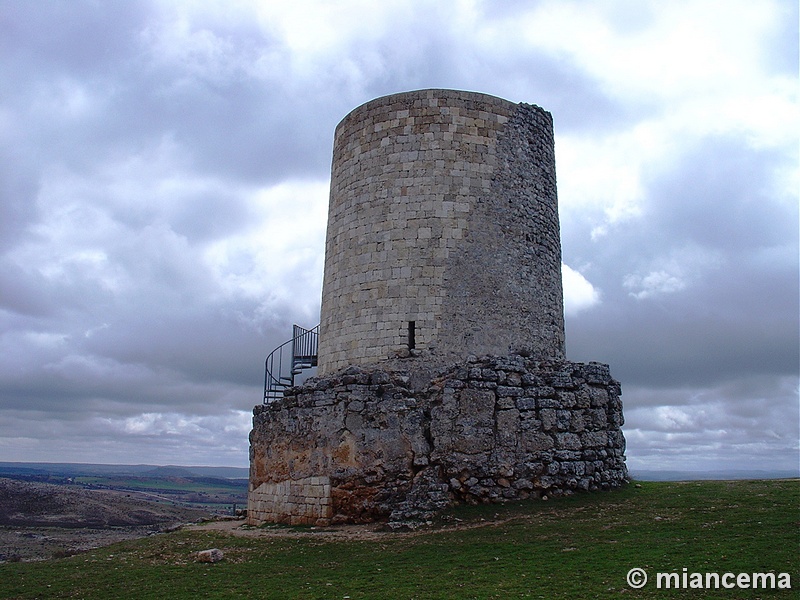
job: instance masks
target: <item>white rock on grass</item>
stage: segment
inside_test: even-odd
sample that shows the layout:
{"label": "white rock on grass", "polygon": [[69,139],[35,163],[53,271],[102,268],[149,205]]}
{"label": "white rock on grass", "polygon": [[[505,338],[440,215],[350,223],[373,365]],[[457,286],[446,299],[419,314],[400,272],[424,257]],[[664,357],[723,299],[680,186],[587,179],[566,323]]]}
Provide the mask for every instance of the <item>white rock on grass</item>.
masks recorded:
{"label": "white rock on grass", "polygon": [[195,552],[195,558],[196,562],[215,563],[220,561],[225,557],[222,551],[216,548]]}

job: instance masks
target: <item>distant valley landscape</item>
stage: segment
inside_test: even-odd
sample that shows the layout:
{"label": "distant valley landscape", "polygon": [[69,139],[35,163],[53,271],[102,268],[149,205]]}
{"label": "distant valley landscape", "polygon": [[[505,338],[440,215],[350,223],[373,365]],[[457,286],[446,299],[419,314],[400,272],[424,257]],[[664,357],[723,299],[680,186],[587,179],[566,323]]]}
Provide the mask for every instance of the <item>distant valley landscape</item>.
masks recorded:
{"label": "distant valley landscape", "polygon": [[203,509],[220,514],[230,514],[246,505],[248,469],[233,467],[202,467],[131,465],[112,465],[90,464],[0,462],[0,477],[15,480],[69,486],[76,489],[113,490],[134,494],[144,499]]}
{"label": "distant valley landscape", "polygon": [[137,538],[172,529],[186,523],[231,516],[246,506],[247,486],[247,469],[222,467],[158,467],[147,465],[108,465],[0,462],[0,562],[43,559],[67,555],[127,539]]}

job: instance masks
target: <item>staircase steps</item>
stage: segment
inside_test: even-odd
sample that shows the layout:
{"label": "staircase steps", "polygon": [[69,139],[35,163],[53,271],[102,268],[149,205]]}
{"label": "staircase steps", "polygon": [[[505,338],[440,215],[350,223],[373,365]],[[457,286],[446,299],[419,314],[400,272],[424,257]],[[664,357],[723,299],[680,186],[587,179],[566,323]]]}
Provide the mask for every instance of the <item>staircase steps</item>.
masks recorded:
{"label": "staircase steps", "polygon": [[295,324],[293,328],[293,338],[279,346],[268,355],[265,361],[265,381],[263,403],[268,403],[282,397],[285,389],[295,385],[295,377],[305,370],[318,366],[318,348],[319,326],[309,329],[304,328]]}

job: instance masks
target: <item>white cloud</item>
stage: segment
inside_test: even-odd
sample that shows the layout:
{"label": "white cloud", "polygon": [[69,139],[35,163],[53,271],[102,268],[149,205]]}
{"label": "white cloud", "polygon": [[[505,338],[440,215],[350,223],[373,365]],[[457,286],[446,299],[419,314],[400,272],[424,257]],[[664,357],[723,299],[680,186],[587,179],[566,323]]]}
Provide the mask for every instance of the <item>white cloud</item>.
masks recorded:
{"label": "white cloud", "polygon": [[175,436],[184,436],[190,439],[194,437],[204,437],[211,439],[230,434],[238,435],[247,434],[250,428],[250,413],[243,411],[232,411],[223,415],[205,416],[189,415],[177,413],[157,413],[149,412],[121,419],[102,419],[103,426],[108,427],[112,431],[125,435],[157,436],[163,434],[167,434]]}
{"label": "white cloud", "polygon": [[718,253],[692,245],[673,250],[663,256],[656,258],[645,272],[626,274],[623,279],[623,286],[629,291],[630,295],[638,300],[652,298],[660,295],[677,293],[682,291],[705,275],[711,270],[719,268],[724,261]]}
{"label": "white cloud", "polygon": [[[687,0],[664,3],[582,2],[560,0],[540,3],[539,8],[510,23],[529,43],[545,51],[567,56],[598,80],[606,93],[633,107],[638,101],[646,108],[639,118],[632,118],[626,125],[586,136],[586,131],[557,133],[560,204],[565,217],[595,213],[592,237],[598,240],[641,214],[647,188],[643,179],[670,167],[683,150],[706,136],[732,134],[743,136],[755,148],[795,147],[800,118],[797,77],[764,70],[764,45],[789,16],[779,1],[756,3],[743,1]],[[779,179],[796,185],[797,169]]]}
{"label": "white cloud", "polygon": [[[5,410],[0,415],[0,431],[10,432],[0,437],[0,455],[4,460],[53,462],[64,461],[128,464],[135,463],[162,464],[247,466],[247,436],[250,429],[252,414],[248,411],[223,409],[210,416],[172,412],[146,412],[132,416],[123,417],[98,414],[79,419],[53,418],[53,414]],[[53,454],[53,443],[58,446],[58,455]]]}
{"label": "white cloud", "polygon": [[639,275],[627,275],[624,279],[623,284],[625,288],[629,289],[632,296],[640,300],[650,298],[657,295],[677,292],[682,290],[687,286],[686,281],[679,276],[662,270],[651,272],[643,276]]}
{"label": "white cloud", "polygon": [[607,135],[599,138],[579,135],[558,136],[556,142],[557,164],[559,179],[559,202],[563,220],[575,214],[584,214],[588,211],[600,213],[591,236],[596,239],[606,235],[609,227],[624,222],[641,214],[640,205],[645,192],[642,183],[642,172],[648,162],[656,159],[663,154],[663,148],[654,141],[644,144],[637,138],[645,136],[634,131]]}
{"label": "white cloud", "polygon": [[785,16],[778,2],[763,2],[756,4],[742,0],[678,0],[667,3],[625,3],[609,0],[589,4],[579,1],[549,0],[515,25],[530,43],[570,55],[615,93],[628,97],[659,95],[663,100],[684,102],[687,98],[746,88],[761,76],[763,70],[761,45]]}
{"label": "white cloud", "polygon": [[566,316],[571,316],[594,306],[600,302],[600,293],[594,287],[581,273],[562,263],[562,282],[564,298],[564,310]]}
{"label": "white cloud", "polygon": [[299,302],[306,313],[318,308],[320,300],[329,187],[328,180],[318,181],[289,181],[253,192],[247,201],[254,216],[252,225],[209,245],[204,254],[207,263],[215,274],[225,295],[243,295],[250,298]]}

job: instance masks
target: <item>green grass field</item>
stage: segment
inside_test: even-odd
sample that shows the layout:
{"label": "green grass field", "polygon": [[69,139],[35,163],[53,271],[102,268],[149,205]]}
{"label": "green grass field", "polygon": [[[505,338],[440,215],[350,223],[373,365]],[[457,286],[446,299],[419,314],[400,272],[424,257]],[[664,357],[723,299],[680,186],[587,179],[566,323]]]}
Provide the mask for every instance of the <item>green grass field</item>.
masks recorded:
{"label": "green grass field", "polygon": [[[249,538],[205,531],[183,531],[122,543],[59,560],[0,565],[0,598],[306,598],[310,599],[405,598],[586,598],[800,598],[800,482],[794,480],[722,482],[644,482],[614,492],[583,494],[563,499],[454,509],[432,528],[416,535],[387,533],[374,540],[334,541],[309,528],[298,538]],[[744,573],[765,572],[790,573],[793,590],[747,589],[656,589],[656,572],[682,571],[695,572]],[[213,547],[223,549],[226,559],[216,564],[194,563],[191,553]],[[626,584],[626,573],[635,566],[647,570],[651,580],[637,591]]]}

